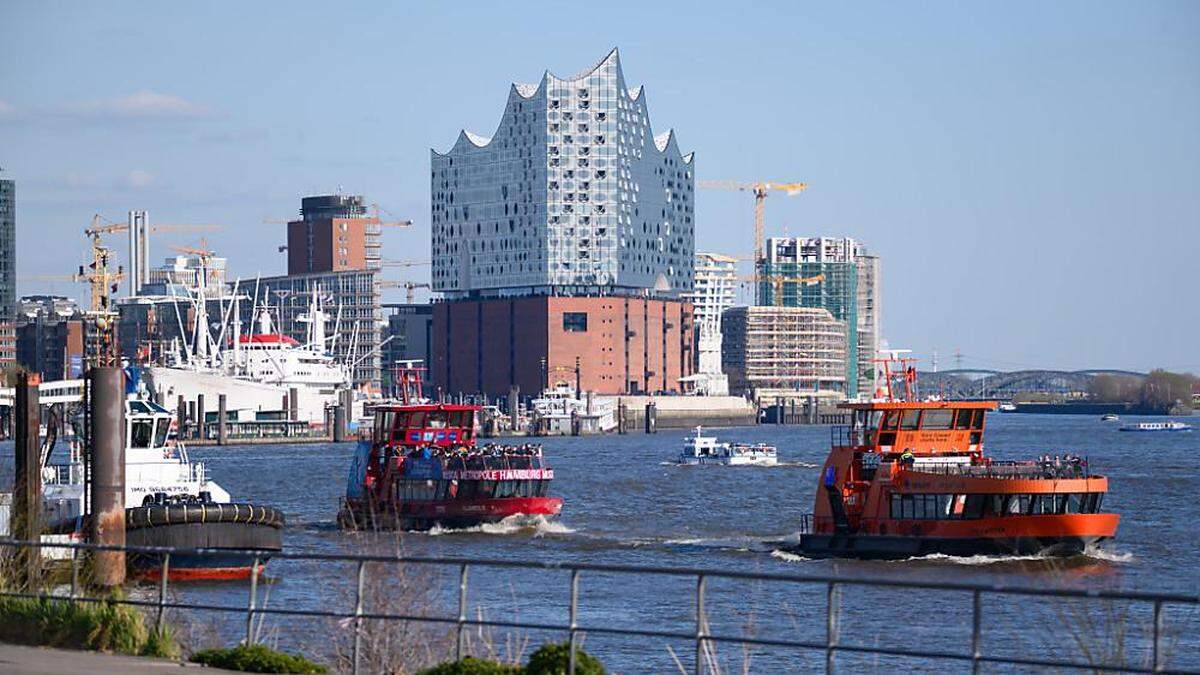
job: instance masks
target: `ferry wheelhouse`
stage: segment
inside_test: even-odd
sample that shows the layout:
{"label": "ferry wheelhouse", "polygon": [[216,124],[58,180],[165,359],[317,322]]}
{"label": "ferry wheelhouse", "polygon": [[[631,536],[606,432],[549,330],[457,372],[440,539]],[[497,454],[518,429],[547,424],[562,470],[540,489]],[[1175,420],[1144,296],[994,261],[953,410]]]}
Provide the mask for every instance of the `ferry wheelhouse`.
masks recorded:
{"label": "ferry wheelhouse", "polygon": [[499,521],[514,515],[555,516],[561,511],[562,499],[548,495],[554,472],[545,462],[541,445],[477,445],[477,418],[480,406],[419,402],[420,371],[409,369],[403,375],[403,403],[376,407],[370,439],[361,439],[349,472],[346,493],[339,512],[339,524],[345,528],[422,530],[437,526],[458,528]]}
{"label": "ferry wheelhouse", "polygon": [[1073,555],[1115,535],[1120,516],[1102,511],[1102,502],[1108,488],[1108,478],[1092,473],[1085,459],[1062,454],[1025,461],[1001,461],[985,456],[983,439],[987,414],[998,406],[992,401],[911,400],[916,370],[905,367],[905,401],[890,397],[890,372],[886,371],[889,394],[884,400],[840,405],[852,412],[852,424],[833,428],[832,448],[820,474],[811,521],[805,523],[797,552],[812,557],[904,558],[937,553],[952,555],[1001,554]]}

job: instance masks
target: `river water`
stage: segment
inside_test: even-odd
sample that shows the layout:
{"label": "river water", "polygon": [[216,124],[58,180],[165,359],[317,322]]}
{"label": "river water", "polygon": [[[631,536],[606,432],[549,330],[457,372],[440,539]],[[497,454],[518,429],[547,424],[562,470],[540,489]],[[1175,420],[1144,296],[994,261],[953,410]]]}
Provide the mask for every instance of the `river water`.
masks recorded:
{"label": "river water", "polygon": [[[1104,509],[1122,515],[1118,536],[1090,555],[1066,560],[931,557],[895,562],[809,560],[779,552],[781,543],[795,542],[801,516],[812,511],[813,492],[831,439],[828,426],[767,426],[711,430],[723,440],[772,443],[779,448],[780,467],[683,467],[671,463],[688,431],[541,440],[556,476],[552,491],[565,499],[562,516],[553,522],[507,523],[468,531],[371,535],[343,533],[333,524],[352,449],[351,444],[196,448],[190,451],[235,498],[281,507],[288,519],[284,542],[289,552],[402,552],[406,554],[712,568],[724,570],[848,575],[863,577],[1196,593],[1200,558],[1200,474],[1195,469],[1200,433],[1117,433],[1117,425],[1086,416],[992,414],[985,447],[995,459],[1022,459],[1045,453],[1083,455],[1111,481]],[[984,652],[1079,658],[1085,652],[1114,655],[1138,664],[1147,660],[1148,607],[1016,597],[989,597],[984,604]],[[970,651],[971,597],[962,593],[850,588],[843,591],[839,639],[847,643]],[[707,593],[711,632],[824,641],[826,587],[713,581]],[[583,574],[579,624],[694,631],[695,579],[648,576]],[[477,569],[471,573],[470,614],[487,618],[566,623],[569,581],[566,573]],[[268,607],[352,608],[354,576],[349,566],[277,560],[268,567]],[[408,569],[368,595],[368,610],[457,614],[457,570]],[[674,653],[691,673],[692,643],[653,638],[622,638],[592,634],[584,646],[617,672],[679,672]],[[726,646],[717,647],[721,672],[791,672],[824,666],[824,653]],[[1166,651],[1175,667],[1200,668],[1200,610],[1168,608]],[[269,618],[262,632],[282,645],[327,654],[333,622]],[[560,635],[523,631],[472,636],[475,648],[525,652]],[[176,598],[215,603],[245,604],[245,583],[180,586]],[[844,669],[907,667],[933,671],[939,664],[839,654]],[[245,628],[234,614],[215,621],[213,630],[229,640]],[[940,662],[944,670],[962,671],[962,663]]]}

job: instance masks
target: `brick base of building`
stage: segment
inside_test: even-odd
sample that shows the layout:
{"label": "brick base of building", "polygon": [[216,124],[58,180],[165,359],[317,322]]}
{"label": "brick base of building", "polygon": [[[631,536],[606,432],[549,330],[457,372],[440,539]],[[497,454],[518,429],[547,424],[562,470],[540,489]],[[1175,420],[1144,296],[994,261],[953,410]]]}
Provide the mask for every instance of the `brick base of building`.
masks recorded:
{"label": "brick base of building", "polygon": [[602,394],[630,394],[683,391],[679,379],[693,373],[693,307],[685,301],[618,297],[568,297],[540,296],[523,298],[449,301],[434,305],[429,382],[446,394],[483,393],[492,396],[506,395],[514,385],[524,394],[535,394],[558,383],[575,384],[577,358],[581,389]]}

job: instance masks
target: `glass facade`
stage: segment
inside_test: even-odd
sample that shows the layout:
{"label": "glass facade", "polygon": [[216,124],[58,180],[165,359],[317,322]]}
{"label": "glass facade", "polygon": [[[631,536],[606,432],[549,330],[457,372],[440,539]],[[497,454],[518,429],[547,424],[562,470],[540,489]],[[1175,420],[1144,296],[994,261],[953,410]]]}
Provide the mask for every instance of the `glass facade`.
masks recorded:
{"label": "glass facade", "polygon": [[7,322],[12,320],[15,311],[16,297],[16,279],[15,272],[16,250],[15,213],[15,184],[12,180],[0,179],[0,321]]}
{"label": "glass facade", "polygon": [[639,294],[649,288],[655,297],[673,298],[692,290],[694,243],[694,168],[691,154],[682,155],[672,132],[653,136],[642,89],[628,90],[615,49],[589,71],[565,79],[546,72],[539,84],[513,84],[499,127],[490,140],[464,131],[448,153],[432,152],[432,285],[449,299],[540,294],[588,295]]}

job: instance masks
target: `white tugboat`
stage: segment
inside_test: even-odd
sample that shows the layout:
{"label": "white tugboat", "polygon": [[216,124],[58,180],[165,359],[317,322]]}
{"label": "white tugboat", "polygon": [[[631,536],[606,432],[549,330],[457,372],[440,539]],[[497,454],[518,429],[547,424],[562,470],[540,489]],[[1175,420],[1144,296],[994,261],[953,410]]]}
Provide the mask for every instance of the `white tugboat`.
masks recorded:
{"label": "white tugboat", "polygon": [[702,428],[697,426],[694,435],[686,438],[678,463],[688,465],[716,465],[739,466],[743,465],[766,466],[773,466],[777,464],[777,451],[775,447],[765,444],[746,444],[721,442],[715,437],[702,435]]}
{"label": "white tugboat", "polygon": [[[207,548],[281,550],[282,514],[275,508],[232,502],[229,492],[208,478],[203,463],[190,461],[184,447],[173,439],[171,413],[149,400],[134,397],[126,401],[125,495],[127,544],[142,546],[171,546],[183,548]],[[51,463],[53,451],[43,458],[43,513],[51,535],[44,535],[50,541],[77,540],[86,529],[86,465],[80,443],[72,443],[66,463]],[[171,579],[228,579],[249,576],[251,562],[240,555],[222,556],[171,556],[170,571]],[[135,575],[152,577],[161,571],[161,561],[154,556],[130,556],[129,564]]]}

